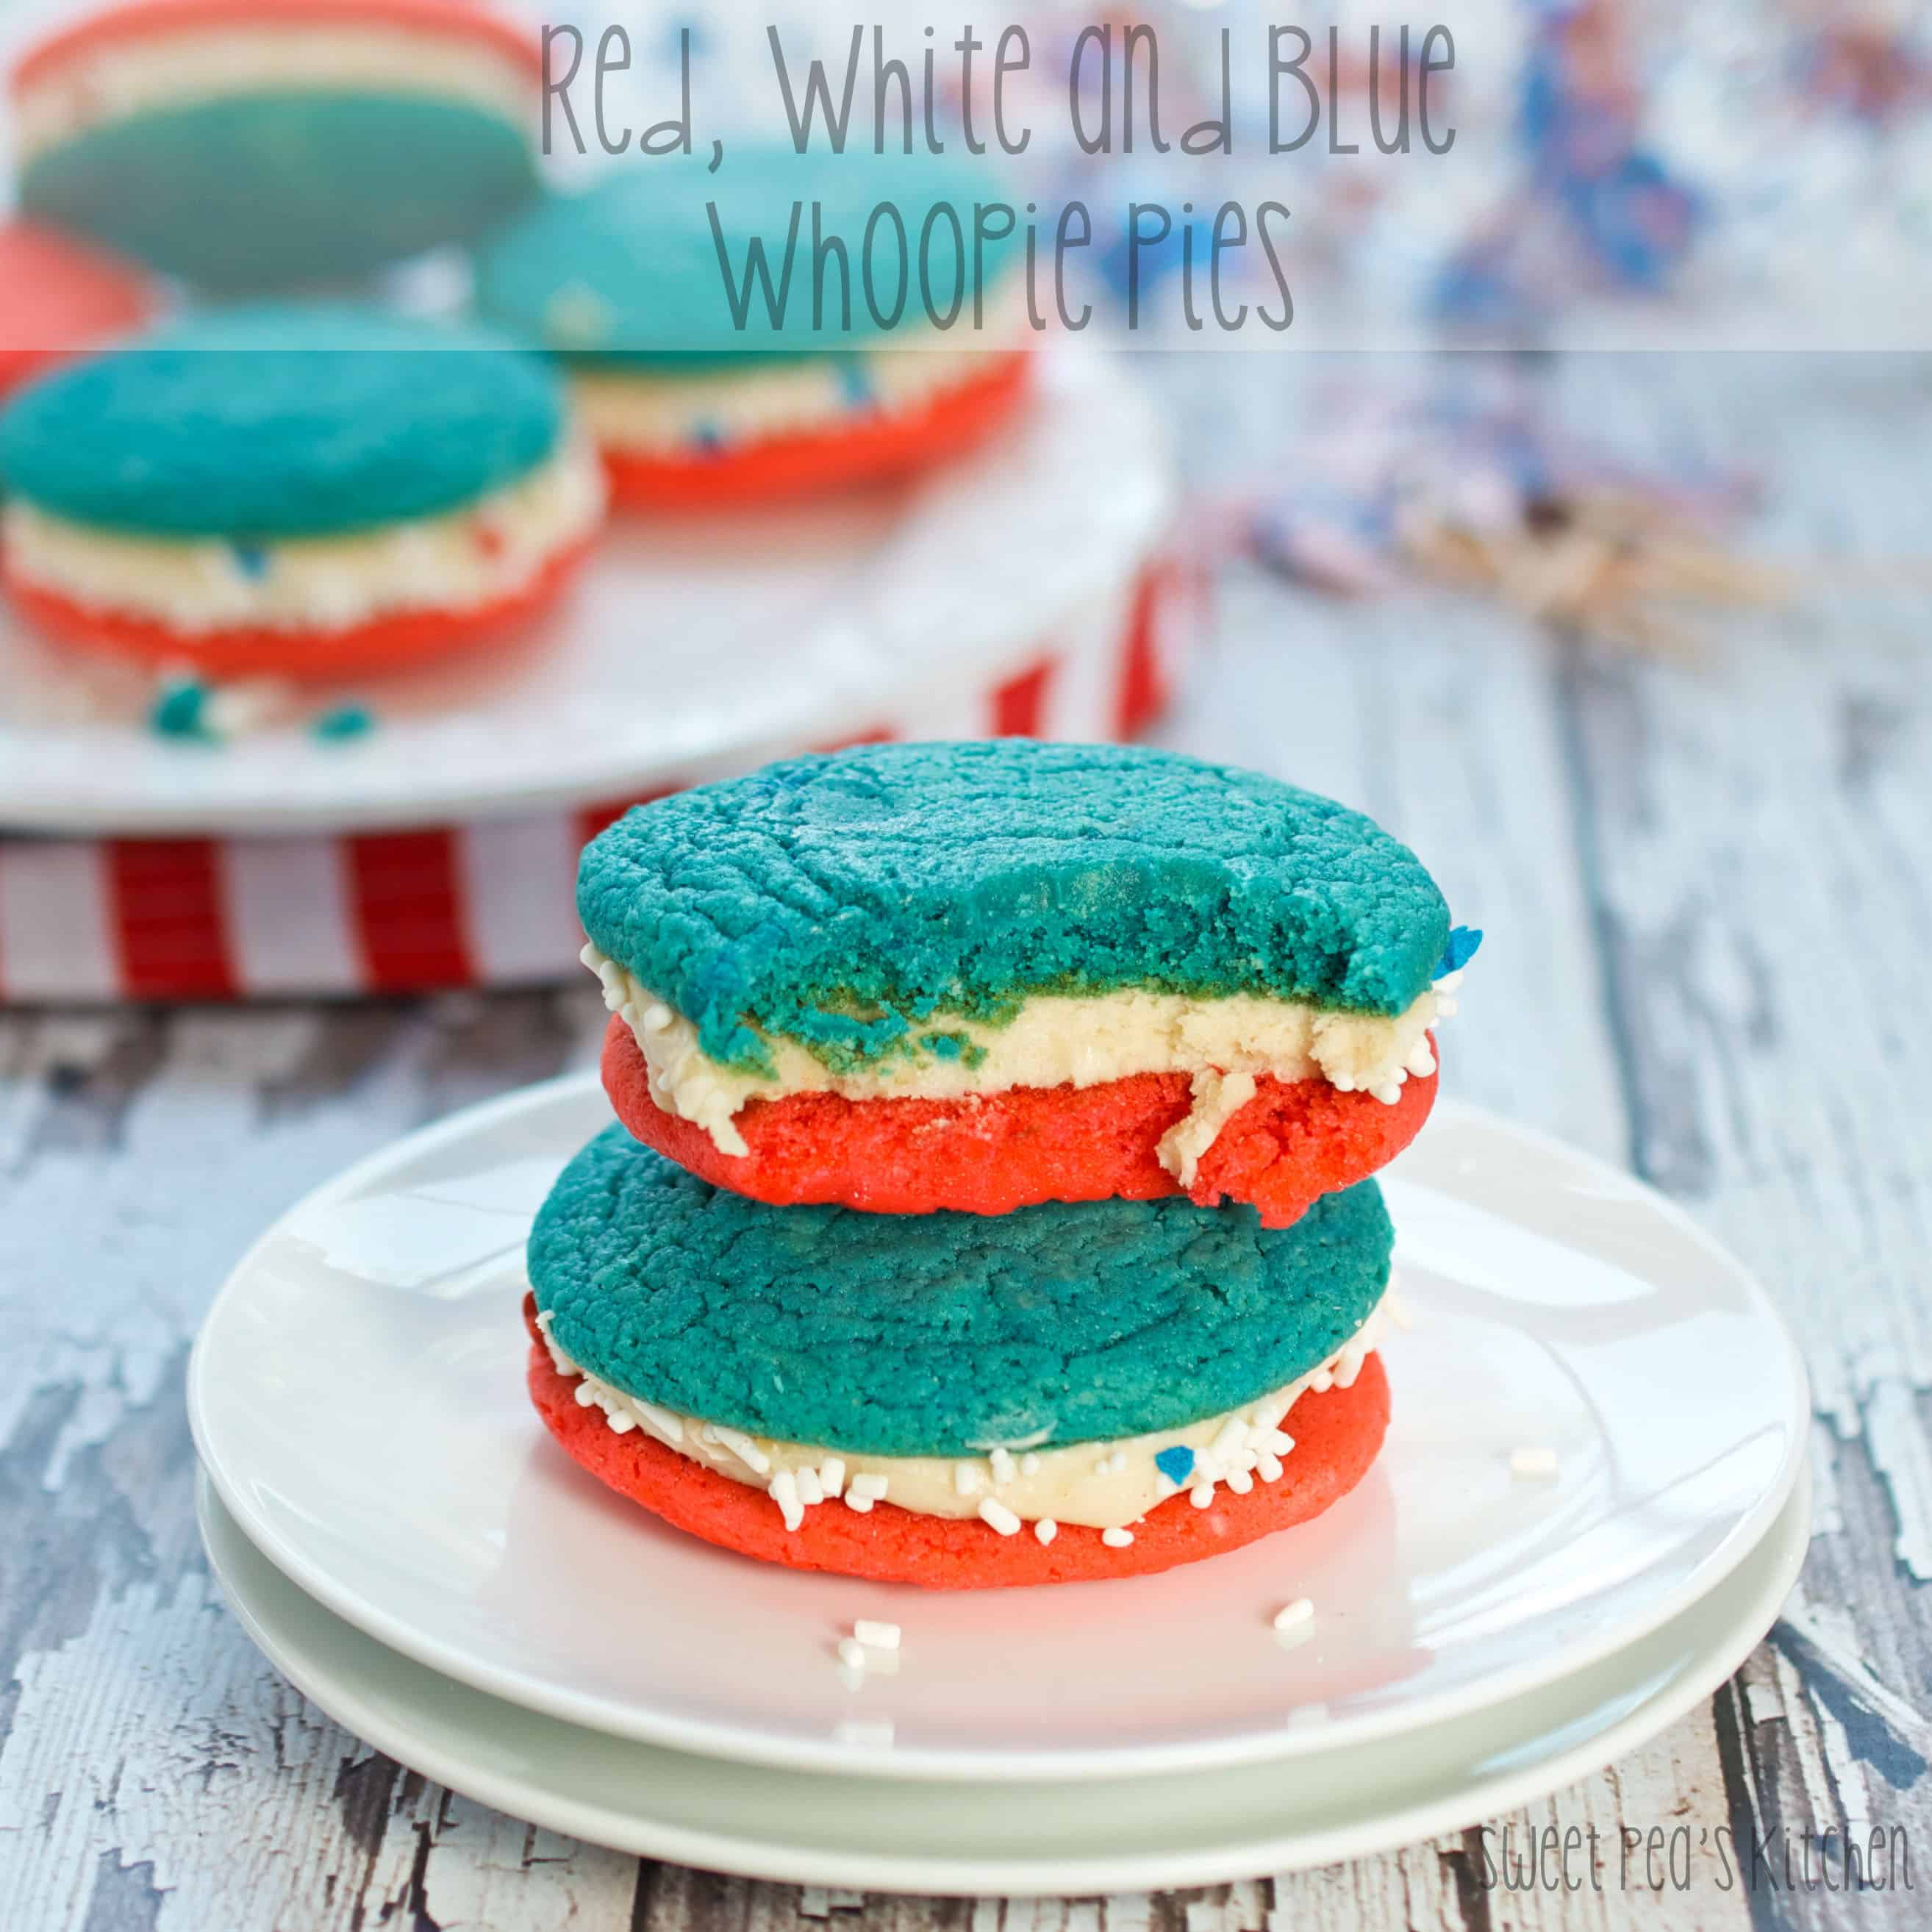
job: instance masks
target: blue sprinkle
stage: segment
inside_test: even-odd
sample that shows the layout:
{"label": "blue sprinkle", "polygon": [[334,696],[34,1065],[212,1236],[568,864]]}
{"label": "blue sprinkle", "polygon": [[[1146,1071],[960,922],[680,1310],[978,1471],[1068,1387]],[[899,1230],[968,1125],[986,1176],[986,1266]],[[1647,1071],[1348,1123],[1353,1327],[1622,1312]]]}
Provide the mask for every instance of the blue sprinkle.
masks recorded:
{"label": "blue sprinkle", "polygon": [[270,561],[269,554],[266,547],[240,542],[230,543],[230,548],[237,568],[244,577],[253,580],[260,580],[268,574]]}
{"label": "blue sprinkle", "polygon": [[365,706],[350,703],[338,707],[317,716],[310,728],[312,736],[326,742],[337,742],[355,738],[366,734],[374,728],[375,717]]}
{"label": "blue sprinkle", "polygon": [[1154,1460],[1157,1468],[1178,1486],[1185,1484],[1192,1473],[1196,1463],[1196,1455],[1192,1448],[1184,1445],[1174,1445],[1158,1453]]}
{"label": "blue sprinkle", "polygon": [[1462,969],[1476,954],[1484,936],[1480,928],[1458,926],[1451,930],[1445,950],[1431,977],[1438,979]]}
{"label": "blue sprinkle", "polygon": [[722,450],[725,446],[725,440],[722,431],[716,424],[708,422],[701,422],[694,425],[691,439],[699,448],[714,453]]}
{"label": "blue sprinkle", "polygon": [[876,394],[870,372],[862,357],[848,356],[836,358],[834,371],[844,402],[856,410],[870,406],[875,401]]}
{"label": "blue sprinkle", "polygon": [[159,736],[181,739],[209,739],[214,736],[206,712],[210,693],[207,686],[194,680],[177,680],[163,686],[149,712],[149,726]]}

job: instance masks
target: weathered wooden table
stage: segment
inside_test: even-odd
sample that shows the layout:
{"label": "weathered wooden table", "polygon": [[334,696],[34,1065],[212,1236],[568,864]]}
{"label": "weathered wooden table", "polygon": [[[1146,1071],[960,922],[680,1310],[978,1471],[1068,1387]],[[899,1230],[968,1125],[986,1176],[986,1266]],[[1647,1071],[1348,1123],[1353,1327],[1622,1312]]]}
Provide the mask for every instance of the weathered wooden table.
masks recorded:
{"label": "weathered wooden table", "polygon": [[[0,1016],[0,1281],[9,1340],[0,1417],[0,1932],[301,1932],[306,1928],[616,1928],[1039,1925],[1226,1932],[1277,1927],[1916,1927],[1932,1923],[1932,580],[1926,570],[1932,376],[1923,363],[1713,359],[1586,364],[1549,374],[1639,441],[1676,438],[1761,470],[1773,486],[1759,541],[1808,560],[1816,592],[1784,610],[1720,613],[1682,662],[1574,645],[1481,604],[1421,594],[1366,605],[1323,602],[1244,566],[1227,575],[1219,641],[1165,734],[1169,742],[1280,771],[1363,806],[1421,848],[1462,918],[1491,935],[1444,1048],[1452,1089],[1630,1165],[1674,1195],[1757,1267],[1802,1333],[1816,1390],[1816,1531],[1803,1582],[1778,1629],[1732,1684],[1652,1746],[1513,1822],[1600,1832],[1597,1880],[1574,1857],[1526,1890],[1491,1884],[1472,1834],[1350,1865],[1184,1896],[1002,1905],[852,1898],[645,1864],[497,1816],[372,1755],[278,1680],[220,1605],[196,1544],[181,1378],[190,1337],[213,1288],[264,1222],[340,1166],[440,1112],[589,1060],[602,1021],[594,988],[401,1004]],[[1287,462],[1269,364],[1235,356],[1196,372],[1169,368],[1205,482],[1264,454]],[[1897,1828],[1870,1888],[1847,1890],[1844,1844]]]}

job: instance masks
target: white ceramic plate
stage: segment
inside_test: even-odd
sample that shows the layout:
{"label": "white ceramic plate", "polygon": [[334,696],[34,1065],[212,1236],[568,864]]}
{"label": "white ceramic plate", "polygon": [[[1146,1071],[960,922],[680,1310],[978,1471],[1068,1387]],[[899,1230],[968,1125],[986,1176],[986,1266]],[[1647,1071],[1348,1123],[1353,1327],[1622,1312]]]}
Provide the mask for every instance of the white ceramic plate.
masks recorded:
{"label": "white ceramic plate", "polygon": [[144,723],[152,685],[112,663],[48,647],[0,607],[0,825],[134,834],[415,824],[553,804],[587,804],[757,764],[764,755],[844,737],[890,718],[912,735],[929,709],[934,735],[956,735],[961,706],[1033,662],[1063,628],[1126,610],[1136,575],[1166,531],[1175,499],[1159,424],[1115,356],[1060,346],[1041,356],[1037,404],[981,451],[915,484],[786,512],[615,519],[572,598],[518,644],[359,688],[379,714],[379,729],[352,744],[320,744],[296,724],[212,747],[158,738]]}
{"label": "white ceramic plate", "polygon": [[1472,1825],[1521,1807],[1636,1748],[1710,1694],[1742,1661],[1774,1620],[1804,1558],[1809,1531],[1809,1485],[1802,1480],[1766,1537],[1706,1597],[1636,1642],[1534,1691],[1386,1740],[1226,1769],[1126,1779],[952,1784],[772,1768],[680,1754],[538,1717],[454,1682],[373,1641],[298,1590],[251,1546],[204,1481],[201,1493],[203,1538],[232,1608],[272,1662],[314,1702],[372,1744],[430,1778],[548,1828],[639,1855],[783,1881],[903,1892],[1076,1894],[1208,1884],[1354,1858]]}
{"label": "white ceramic plate", "polygon": [[[566,1720],[685,1750],[771,1764],[886,1769],[901,1777],[1004,1779],[1200,1768],[1393,1734],[1545,1683],[1654,1629],[1712,1587],[1761,1538],[1796,1480],[1808,1426],[1802,1373],[1784,1326],[1744,1270],[1666,1202],[1604,1165],[1483,1114],[1445,1106],[1387,1181],[1414,1330],[1387,1350],[1395,1418],[1384,1456],[1356,1492],[1317,1522],[1203,1564],[1148,1579],[1017,1592],[942,1594],[761,1566],[670,1531],[580,1472],[543,1434],[524,1394],[521,1244],[530,1217],[564,1158],[608,1118],[593,1080],[552,1082],[458,1115],[364,1161],[292,1210],[240,1264],[208,1315],[190,1368],[190,1410],[204,1464],[250,1540],[304,1589],[381,1641],[467,1684]],[[833,1662],[836,1640],[861,1616],[904,1626],[902,1669],[852,1690]],[[1270,1613],[1303,1594],[1318,1607],[1303,1641],[1284,1648]],[[1521,1446],[1556,1451],[1554,1480],[1512,1478],[1508,1456]],[[892,1725],[890,1750],[864,1744],[866,1726]]]}

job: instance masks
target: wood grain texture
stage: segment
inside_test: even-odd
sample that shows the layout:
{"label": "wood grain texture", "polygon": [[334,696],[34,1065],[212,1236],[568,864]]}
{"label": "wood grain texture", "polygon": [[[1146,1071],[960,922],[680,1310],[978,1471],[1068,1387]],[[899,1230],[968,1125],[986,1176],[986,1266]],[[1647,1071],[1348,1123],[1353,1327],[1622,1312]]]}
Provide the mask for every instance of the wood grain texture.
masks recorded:
{"label": "wood grain texture", "polygon": [[[1250,566],[1226,572],[1220,638],[1164,734],[1170,742],[1280,770],[1366,807],[1417,846],[1488,944],[1442,1046],[1449,1088],[1637,1167],[1747,1256],[1801,1328],[1817,1399],[1816,1534],[1803,1581],[1779,1630],[1724,1693],[1644,1750],[1514,1820],[1356,1864],[1184,1894],[1064,1901],[920,1901],[752,1882],[638,1862],[556,1838],[451,1795],[368,1752],[280,1682],[216,1600],[195,1538],[181,1377],[188,1340],[214,1287],[266,1221],[339,1167],[446,1109],[592,1059],[603,1017],[594,990],[350,1006],[0,1016],[0,1289],[10,1344],[0,1388],[0,1928],[12,1932],[295,1932],[373,1927],[520,1932],[1321,1932],[1919,1927],[1932,1879],[1932,1052],[1918,992],[1932,938],[1932,715],[1923,477],[1932,399],[1922,368],[1868,358],[1802,367],[1736,358],[1573,364],[1548,378],[1642,451],[1675,446],[1758,467],[1771,483],[1758,539],[1766,550],[1825,559],[1819,592],[1786,611],[1715,614],[1694,658],[1644,662],[1542,633],[1484,605],[1430,595],[1343,605],[1294,592]],[[1302,371],[1270,388],[1246,357],[1162,370],[1222,491],[1282,460]],[[1601,1887],[1517,1889],[1490,1880],[1502,1827],[1599,1833]],[[1788,1885],[1786,1859],[1879,1828],[1903,1829],[1913,1891]],[[1688,1882],[1651,1882],[1644,1850],[1652,1832],[1690,1834]],[[1752,1842],[1768,1848],[1755,1884],[1738,1870]]]}

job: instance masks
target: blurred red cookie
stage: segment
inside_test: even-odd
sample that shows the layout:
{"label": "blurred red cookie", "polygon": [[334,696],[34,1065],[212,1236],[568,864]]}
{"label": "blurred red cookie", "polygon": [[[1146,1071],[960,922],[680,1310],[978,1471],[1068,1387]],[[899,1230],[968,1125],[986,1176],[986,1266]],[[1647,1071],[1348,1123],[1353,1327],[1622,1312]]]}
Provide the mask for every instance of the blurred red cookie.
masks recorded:
{"label": "blurred red cookie", "polygon": [[1028,380],[1029,358],[1024,354],[987,355],[986,370],[909,410],[854,416],[838,424],[757,438],[726,449],[649,452],[604,442],[602,452],[613,502],[618,506],[657,509],[734,508],[812,497],[820,493],[890,481],[966,452],[998,428],[1022,399]]}
{"label": "blurred red cookie", "polygon": [[0,223],[0,397],[48,364],[140,326],[154,312],[158,298],[152,281],[134,266],[57,231],[26,221]]}

